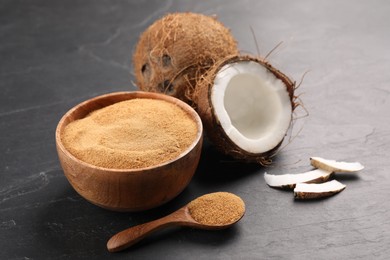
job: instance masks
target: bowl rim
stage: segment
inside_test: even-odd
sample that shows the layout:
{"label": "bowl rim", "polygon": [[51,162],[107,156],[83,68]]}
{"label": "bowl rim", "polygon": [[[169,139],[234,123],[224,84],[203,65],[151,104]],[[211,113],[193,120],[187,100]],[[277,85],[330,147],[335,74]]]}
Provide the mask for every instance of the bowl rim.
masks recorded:
{"label": "bowl rim", "polygon": [[[65,155],[80,164],[86,167],[97,169],[102,171],[106,171],[122,173],[138,173],[141,171],[156,169],[166,166],[182,158],[191,152],[199,143],[202,139],[203,135],[203,127],[201,119],[197,112],[191,106],[175,97],[160,93],[141,91],[122,91],[118,92],[113,92],[90,98],[74,106],[63,115],[57,125],[55,135],[57,148],[61,150]],[[127,95],[130,97],[101,107],[103,108],[116,103],[137,98],[147,98],[167,101],[168,102],[177,105],[192,117],[197,126],[197,132],[196,137],[189,147],[180,153],[180,155],[175,158],[165,162],[147,167],[141,168],[127,168],[123,169],[119,168],[108,168],[94,165],[77,158],[67,150],[62,142],[61,135],[64,128],[65,121],[76,111],[83,108],[88,104],[112,97],[123,95]],[[88,114],[97,110],[90,110]],[[68,124],[78,119],[76,119],[66,123]],[[86,116],[79,118],[80,119]]]}

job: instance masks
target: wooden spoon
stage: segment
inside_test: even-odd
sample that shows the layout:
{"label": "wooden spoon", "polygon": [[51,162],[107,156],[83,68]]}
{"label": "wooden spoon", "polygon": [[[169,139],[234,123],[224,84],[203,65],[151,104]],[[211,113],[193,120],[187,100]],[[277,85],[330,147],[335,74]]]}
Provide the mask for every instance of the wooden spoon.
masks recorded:
{"label": "wooden spoon", "polygon": [[241,216],[237,219],[229,223],[226,223],[222,225],[212,224],[205,224],[197,222],[191,215],[188,208],[188,203],[187,205],[172,213],[171,214],[156,220],[129,228],[122,231],[116,234],[110,238],[107,244],[107,248],[109,252],[117,252],[125,249],[133,245],[141,240],[148,235],[154,232],[163,228],[174,226],[185,226],[202,229],[211,230],[225,229],[231,226],[240,220],[244,214],[244,210]]}

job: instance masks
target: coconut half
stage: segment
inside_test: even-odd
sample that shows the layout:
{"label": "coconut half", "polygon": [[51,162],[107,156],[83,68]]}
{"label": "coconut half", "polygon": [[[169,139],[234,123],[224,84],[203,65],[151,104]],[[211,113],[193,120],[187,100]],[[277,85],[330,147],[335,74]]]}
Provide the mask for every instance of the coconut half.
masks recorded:
{"label": "coconut half", "polygon": [[267,184],[271,187],[289,189],[293,189],[297,183],[320,183],[328,180],[332,174],[332,172],[320,169],[314,169],[316,170],[309,171],[304,173],[294,174],[272,175],[267,173],[264,174],[264,178]]}
{"label": "coconut half", "polygon": [[233,56],[225,59],[215,65],[197,85],[194,99],[197,106],[197,110],[203,121],[209,139],[222,151],[238,159],[266,164],[269,158],[273,155],[281,144],[291,124],[293,110],[295,106],[293,101],[294,97],[294,83],[282,73],[263,60],[247,56]]}
{"label": "coconut half", "polygon": [[299,183],[296,186],[294,190],[294,197],[297,199],[314,199],[319,198],[328,197],[340,192],[345,189],[346,185],[343,184],[335,180],[319,184],[315,184]]}
{"label": "coconut half", "polygon": [[187,13],[171,13],[166,15],[149,26],[141,35],[135,49],[133,57],[134,71],[137,86],[143,91],[158,92],[176,97],[192,105],[192,95],[198,79],[219,60],[231,55],[238,55],[238,50],[236,41],[228,29],[214,17],[204,15],[195,13],[185,12]]}
{"label": "coconut half", "polygon": [[312,157],[310,158],[311,164],[312,166],[326,170],[334,172],[355,172],[364,169],[364,167],[361,163],[357,162],[339,162],[334,160],[330,160],[318,157]]}

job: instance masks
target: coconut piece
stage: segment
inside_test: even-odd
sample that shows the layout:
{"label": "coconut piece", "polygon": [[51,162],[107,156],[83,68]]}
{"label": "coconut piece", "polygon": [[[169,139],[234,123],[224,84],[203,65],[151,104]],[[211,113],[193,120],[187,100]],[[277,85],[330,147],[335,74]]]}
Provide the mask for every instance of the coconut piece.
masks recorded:
{"label": "coconut piece", "polygon": [[340,192],[345,189],[346,185],[343,184],[335,180],[333,180],[328,182],[317,184],[298,183],[295,188],[294,191],[294,197],[298,199],[313,199],[317,198],[328,197]]}
{"label": "coconut piece", "polygon": [[204,73],[217,61],[227,56],[238,54],[237,43],[228,29],[213,17],[206,16],[201,14],[191,13],[171,13],[156,21],[141,34],[133,56],[134,69],[137,86],[144,91],[159,92],[174,96],[188,103],[192,104],[192,95],[198,79]]}
{"label": "coconut piece", "polygon": [[288,189],[293,189],[297,183],[320,183],[328,180],[332,173],[332,172],[321,169],[314,169],[316,170],[309,171],[304,173],[296,174],[270,175],[272,174],[265,173],[264,178],[267,184],[271,187],[283,188]]}
{"label": "coconut piece", "polygon": [[197,86],[194,95],[198,113],[201,117],[208,137],[219,150],[237,159],[241,159],[250,162],[258,162],[264,165],[274,155],[281,144],[291,124],[292,115],[295,105],[293,101],[295,84],[289,78],[265,61],[250,56],[236,56],[226,58],[214,66],[202,79]]}
{"label": "coconut piece", "polygon": [[338,162],[334,160],[330,160],[318,157],[312,157],[310,158],[311,164],[312,166],[326,170],[334,172],[355,172],[364,169],[364,166],[358,162]]}

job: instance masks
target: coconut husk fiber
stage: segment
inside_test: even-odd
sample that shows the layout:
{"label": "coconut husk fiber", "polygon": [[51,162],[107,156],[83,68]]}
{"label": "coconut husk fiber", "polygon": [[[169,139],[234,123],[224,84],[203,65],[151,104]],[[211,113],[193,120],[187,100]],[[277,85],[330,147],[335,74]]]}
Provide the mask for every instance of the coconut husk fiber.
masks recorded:
{"label": "coconut husk fiber", "polygon": [[192,13],[171,13],[156,21],[143,32],[136,47],[133,57],[134,69],[137,86],[144,91],[159,92],[174,96],[192,105],[192,95],[196,86],[197,81],[207,70],[224,57],[232,55],[238,55],[237,43],[228,29],[220,22],[212,17],[200,14]]}

